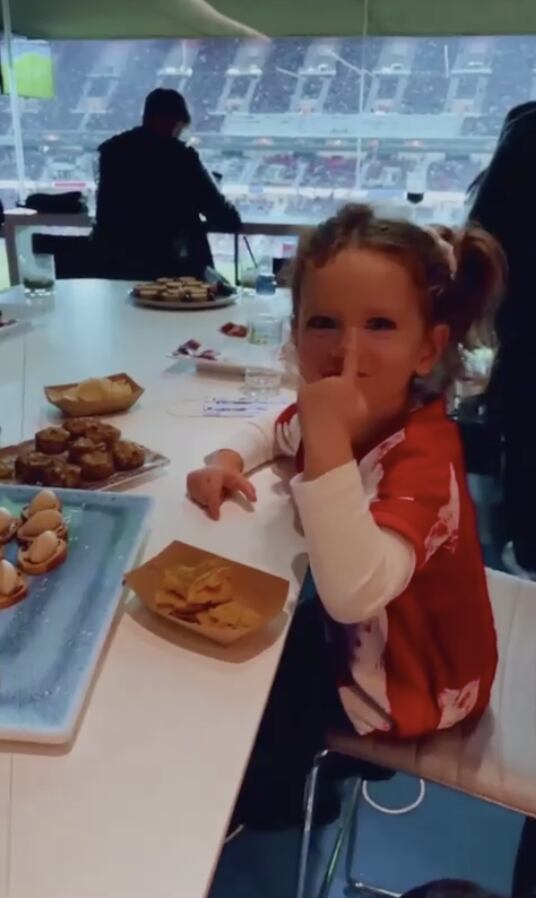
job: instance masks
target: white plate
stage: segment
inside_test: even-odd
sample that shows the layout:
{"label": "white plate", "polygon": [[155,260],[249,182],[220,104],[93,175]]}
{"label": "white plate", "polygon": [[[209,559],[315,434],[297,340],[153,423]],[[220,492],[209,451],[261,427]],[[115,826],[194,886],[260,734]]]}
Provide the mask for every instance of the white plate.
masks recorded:
{"label": "white plate", "polygon": [[209,302],[195,302],[165,301],[143,298],[131,293],[136,305],[154,309],[165,310],[195,311],[200,310],[217,309],[232,305],[236,302],[236,295],[226,296],[219,297]]}
{"label": "white plate", "polygon": [[217,375],[239,376],[240,377],[244,376],[247,367],[260,367],[279,372],[285,382],[292,380],[292,374],[287,368],[282,360],[277,363],[265,365],[257,360],[253,354],[249,359],[245,352],[241,358],[238,354],[232,357],[222,356],[215,360],[211,360],[195,357],[192,359],[198,372],[206,373],[208,372]]}

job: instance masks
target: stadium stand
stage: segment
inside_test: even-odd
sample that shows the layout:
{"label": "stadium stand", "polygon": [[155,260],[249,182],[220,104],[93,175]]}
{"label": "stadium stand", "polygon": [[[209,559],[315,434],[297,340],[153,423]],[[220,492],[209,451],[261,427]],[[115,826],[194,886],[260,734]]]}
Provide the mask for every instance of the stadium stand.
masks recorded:
{"label": "stadium stand", "polygon": [[[65,189],[74,184],[92,194],[95,188],[95,147],[112,134],[138,124],[145,95],[158,84],[184,91],[193,114],[192,137],[208,168],[219,173],[246,218],[315,220],[349,196],[403,200],[410,176],[419,176],[431,207],[446,202],[461,207],[468,184],[488,160],[507,109],[536,95],[536,37],[453,38],[279,39],[261,49],[253,41],[247,49],[238,39],[56,42],[52,44],[57,94],[53,100],[21,100],[27,189]],[[9,100],[0,96],[0,197],[8,205],[17,190]]]}

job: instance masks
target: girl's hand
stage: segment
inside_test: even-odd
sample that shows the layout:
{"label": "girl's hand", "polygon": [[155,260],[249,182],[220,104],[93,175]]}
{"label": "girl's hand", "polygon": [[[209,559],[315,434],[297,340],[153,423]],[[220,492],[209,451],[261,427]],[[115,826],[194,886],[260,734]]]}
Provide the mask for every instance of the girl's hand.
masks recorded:
{"label": "girl's hand", "polygon": [[355,443],[362,435],[369,418],[368,407],[359,383],[358,368],[357,335],[356,330],[352,328],[345,350],[341,375],[328,377],[301,387],[298,396],[298,406],[302,431],[306,440],[308,434],[323,435],[323,440],[328,441],[333,437],[347,437],[350,443]]}
{"label": "girl's hand", "polygon": [[251,503],[256,501],[256,492],[252,483],[237,469],[227,465],[215,463],[189,473],[187,479],[187,491],[190,498],[199,505],[207,509],[208,514],[213,520],[218,520],[220,516],[220,508],[224,499],[236,492],[241,492]]}

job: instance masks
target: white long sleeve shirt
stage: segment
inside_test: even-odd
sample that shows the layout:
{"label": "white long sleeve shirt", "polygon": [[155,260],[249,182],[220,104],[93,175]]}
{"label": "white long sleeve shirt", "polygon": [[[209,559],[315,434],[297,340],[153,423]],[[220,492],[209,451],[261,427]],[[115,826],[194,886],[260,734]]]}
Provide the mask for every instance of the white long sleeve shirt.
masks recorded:
{"label": "white long sleeve shirt", "polygon": [[[496,638],[472,503],[465,476],[463,450],[456,426],[448,419],[443,401],[435,400],[413,410],[401,429],[391,434],[357,463],[352,461],[308,482],[299,474],[292,480],[292,491],[301,516],[318,593],[329,615],[340,624],[345,654],[338,694],[349,718],[360,735],[380,731],[404,738],[417,738],[482,713],[488,702],[497,662]],[[256,420],[227,445],[243,458],[245,472],[280,455],[294,457],[299,472],[302,463],[300,426],[295,407],[289,408],[276,420],[271,416]]]}
{"label": "white long sleeve shirt", "polygon": [[[357,624],[370,619],[406,588],[415,570],[415,552],[410,542],[393,531],[378,526],[370,512],[359,467],[356,462],[350,462],[311,481],[305,481],[300,473],[291,480],[292,493],[299,512],[307,543],[310,563],[318,593],[329,615],[339,624]],[[243,471],[247,472],[278,457],[295,457],[301,440],[298,415],[294,415],[288,423],[278,424],[276,416],[269,414],[256,419],[236,434],[225,447],[238,453],[243,461]]]}

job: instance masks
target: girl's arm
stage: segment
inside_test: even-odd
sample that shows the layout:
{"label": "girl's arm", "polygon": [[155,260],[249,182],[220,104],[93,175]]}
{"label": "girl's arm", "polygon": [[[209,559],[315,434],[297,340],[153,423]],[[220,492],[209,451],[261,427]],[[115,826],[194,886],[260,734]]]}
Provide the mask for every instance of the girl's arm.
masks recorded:
{"label": "girl's arm", "polygon": [[357,462],[350,461],[312,480],[305,481],[301,475],[292,480],[292,490],[300,515],[308,546],[310,564],[319,595],[329,615],[340,624],[355,624],[363,622],[375,615],[406,588],[414,574],[416,562],[415,550],[409,541],[393,531],[379,527],[371,514]]}
{"label": "girl's arm", "polygon": [[282,415],[269,412],[252,420],[248,425],[240,430],[228,440],[225,447],[210,455],[206,460],[208,464],[222,464],[226,467],[230,465],[244,474],[281,456],[295,457],[300,443],[300,434],[298,416],[292,413]]}

